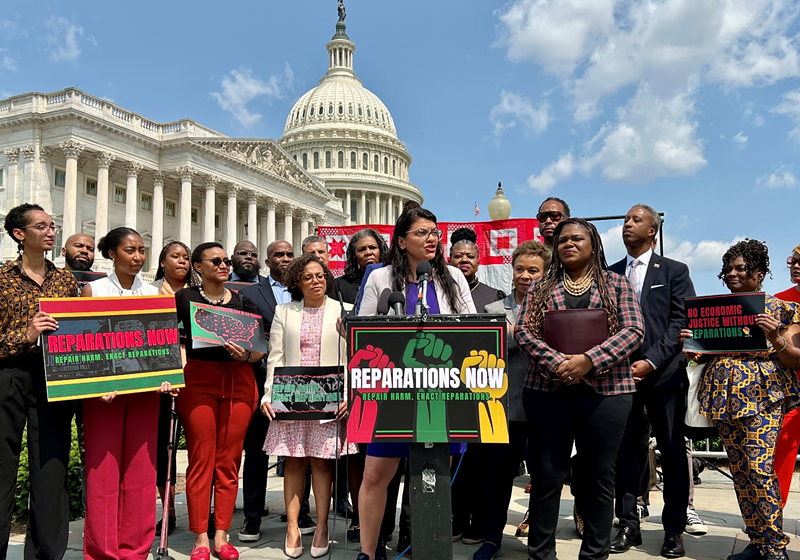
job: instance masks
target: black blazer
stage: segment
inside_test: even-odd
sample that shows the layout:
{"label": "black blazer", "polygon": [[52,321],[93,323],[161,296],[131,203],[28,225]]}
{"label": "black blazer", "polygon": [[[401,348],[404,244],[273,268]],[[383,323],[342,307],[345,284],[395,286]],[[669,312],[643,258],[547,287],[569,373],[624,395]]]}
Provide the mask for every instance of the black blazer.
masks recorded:
{"label": "black blazer", "polygon": [[[637,384],[637,388],[658,387],[669,388],[685,386],[687,361],[677,340],[678,332],[688,324],[685,303],[685,298],[695,296],[695,291],[689,275],[688,267],[683,263],[663,257],[653,252],[644,279],[640,305],[645,323],[645,335],[643,345],[631,355],[631,362],[648,358],[657,368]],[[616,273],[626,275],[627,257],[609,267]]]}
{"label": "black blazer", "polygon": [[259,276],[259,283],[244,288],[240,291],[249,298],[256,306],[264,321],[265,332],[269,334],[277,305],[277,303],[272,288],[267,277],[263,276]]}

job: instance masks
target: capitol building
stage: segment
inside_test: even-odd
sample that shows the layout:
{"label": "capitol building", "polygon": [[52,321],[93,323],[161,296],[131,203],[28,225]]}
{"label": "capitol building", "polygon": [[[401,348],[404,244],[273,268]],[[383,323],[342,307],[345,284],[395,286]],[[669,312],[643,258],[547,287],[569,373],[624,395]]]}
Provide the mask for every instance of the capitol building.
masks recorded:
{"label": "capitol building", "polygon": [[[301,240],[320,225],[393,224],[407,200],[422,202],[420,190],[408,181],[411,158],[398,136],[390,112],[377,96],[362,86],[352,67],[355,49],[341,16],[334,36],[327,45],[328,69],[318,86],[301,97],[292,108],[281,139],[230,138],[189,118],[162,124],[72,87],[53,93],[29,93],[0,100],[0,219],[11,208],[24,202],[40,204],[64,228],[56,241],[55,256],[68,235],[83,231],[98,240],[112,228],[125,225],[141,232],[149,253],[145,270],[155,271],[157,255],[166,243],[178,239],[191,247],[205,241],[220,241],[229,253],[237,242],[248,238],[263,250],[275,239],[288,239],[298,252]],[[16,258],[16,245],[3,233],[2,259]],[[109,266],[99,257],[96,269]]]}

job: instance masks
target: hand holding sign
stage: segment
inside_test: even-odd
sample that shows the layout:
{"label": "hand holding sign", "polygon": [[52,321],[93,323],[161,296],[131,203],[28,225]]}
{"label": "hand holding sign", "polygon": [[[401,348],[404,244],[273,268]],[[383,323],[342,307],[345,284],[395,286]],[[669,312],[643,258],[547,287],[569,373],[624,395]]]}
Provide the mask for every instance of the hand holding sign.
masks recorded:
{"label": "hand holding sign", "polygon": [[[480,403],[484,406],[479,407],[479,423],[482,442],[495,443],[504,443],[509,440],[508,425],[505,409],[500,399],[506,394],[508,385],[507,375],[505,371],[505,361],[501,358],[484,350],[478,351],[472,350],[469,356],[464,358],[461,368],[461,381],[475,393],[488,393],[492,397],[491,401]],[[486,388],[473,387],[468,384],[468,372],[470,368],[503,369],[502,383],[499,387],[490,385]]]}

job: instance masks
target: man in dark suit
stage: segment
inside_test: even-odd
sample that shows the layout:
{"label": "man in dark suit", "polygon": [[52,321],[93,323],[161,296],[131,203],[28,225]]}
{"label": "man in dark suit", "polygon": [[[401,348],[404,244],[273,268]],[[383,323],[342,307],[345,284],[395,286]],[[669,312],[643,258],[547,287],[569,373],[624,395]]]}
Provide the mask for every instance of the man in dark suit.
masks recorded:
{"label": "man in dark suit", "polygon": [[[257,411],[250,424],[244,442],[245,457],[243,471],[243,507],[245,522],[238,534],[238,539],[242,542],[254,542],[259,540],[262,511],[265,503],[268,466],[268,456],[262,451],[269,425],[269,421],[266,416]],[[280,240],[272,243],[268,246],[266,263],[270,273],[266,276],[258,275],[253,284],[242,289],[240,293],[248,297],[256,306],[264,321],[265,332],[269,333],[277,305],[291,301],[291,296],[282,283],[282,274],[294,258],[292,246],[286,241]],[[260,401],[263,396],[264,385],[266,377],[266,368],[263,362],[254,365]],[[249,242],[242,242],[250,245],[243,247],[237,246],[238,251],[255,253],[255,247]],[[251,257],[243,254],[242,258]]]}
{"label": "man in dark suit", "polygon": [[683,432],[685,408],[686,361],[676,335],[688,323],[684,299],[696,295],[685,264],[659,256],[653,250],[662,219],[653,208],[641,204],[633,207],[626,216],[622,234],[628,255],[610,267],[613,271],[627,276],[635,288],[645,322],[645,338],[643,344],[632,356],[632,371],[637,388],[616,463],[616,511],[621,527],[611,544],[611,553],[623,553],[632,546],[641,544],[640,520],[636,509],[642,470],[641,429],[645,407],[661,453],[664,481],[662,521],[665,533],[661,555],[668,558],[677,558],[685,555],[682,537],[686,523],[689,487],[688,463]]}

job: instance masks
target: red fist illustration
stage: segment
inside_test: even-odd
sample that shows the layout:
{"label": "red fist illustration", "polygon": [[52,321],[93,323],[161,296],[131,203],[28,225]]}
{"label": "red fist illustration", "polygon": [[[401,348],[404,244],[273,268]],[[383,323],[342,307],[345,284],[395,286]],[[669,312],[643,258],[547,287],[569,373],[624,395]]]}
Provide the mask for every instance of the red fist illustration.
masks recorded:
{"label": "red fist illustration", "polygon": [[[371,442],[377,419],[378,405],[376,401],[363,399],[361,394],[386,393],[390,389],[379,387],[367,389],[361,388],[357,389],[350,387],[352,407],[348,422],[348,440],[358,443]],[[376,368],[380,369],[393,368],[394,364],[382,349],[368,345],[364,348],[358,349],[348,365],[348,369],[357,368]]]}

